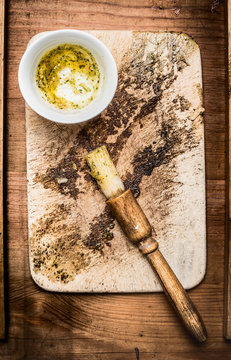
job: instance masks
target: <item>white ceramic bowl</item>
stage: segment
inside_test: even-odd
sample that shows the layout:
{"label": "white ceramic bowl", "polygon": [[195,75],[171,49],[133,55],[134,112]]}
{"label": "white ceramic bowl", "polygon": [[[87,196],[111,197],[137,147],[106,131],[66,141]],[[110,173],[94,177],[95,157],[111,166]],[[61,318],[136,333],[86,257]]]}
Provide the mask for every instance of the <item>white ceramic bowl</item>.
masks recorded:
{"label": "white ceramic bowl", "polygon": [[[38,114],[45,118],[58,123],[69,124],[74,124],[86,121],[96,116],[104,110],[112,100],[117,86],[117,69],[115,61],[109,50],[100,40],[86,32],[82,31],[65,29],[66,30],[59,30],[46,33],[37,39],[29,45],[22,58],[19,66],[18,79],[21,92],[28,105]],[[53,107],[43,99],[37,87],[35,80],[35,74],[38,63],[44,53],[54,47],[64,43],[77,44],[86,48],[93,54],[100,68],[102,82],[96,98],[84,108],[75,110],[61,110]]]}

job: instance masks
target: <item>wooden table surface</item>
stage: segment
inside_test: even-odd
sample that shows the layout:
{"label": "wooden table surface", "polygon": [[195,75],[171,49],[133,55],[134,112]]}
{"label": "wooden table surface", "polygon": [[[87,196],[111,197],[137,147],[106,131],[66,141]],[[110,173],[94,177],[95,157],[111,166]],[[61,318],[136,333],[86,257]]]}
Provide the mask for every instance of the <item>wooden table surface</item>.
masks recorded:
{"label": "wooden table surface", "polygon": [[[6,182],[7,202],[6,206],[8,263],[8,297],[7,301],[8,340],[0,343],[0,357],[5,360],[26,359],[34,360],[61,359],[139,360],[231,359],[231,343],[224,342],[223,333],[223,316],[225,221],[225,141],[226,134],[225,107],[225,64],[226,60],[225,17],[225,2],[223,2],[211,13],[212,0],[163,1],[141,0],[104,0],[96,1],[52,0],[9,0],[8,4],[7,37],[7,108],[5,141],[6,145]],[[92,295],[58,294],[45,292],[35,285],[30,276],[28,263],[27,219],[25,137],[25,115],[24,102],[18,87],[17,74],[20,59],[30,38],[38,32],[60,28],[99,29],[171,30],[186,32],[193,36],[200,46],[202,54],[205,118],[207,207],[207,273],[202,283],[189,293],[202,315],[208,330],[208,343],[202,346],[197,345],[185,332],[163,294],[109,295]]]}

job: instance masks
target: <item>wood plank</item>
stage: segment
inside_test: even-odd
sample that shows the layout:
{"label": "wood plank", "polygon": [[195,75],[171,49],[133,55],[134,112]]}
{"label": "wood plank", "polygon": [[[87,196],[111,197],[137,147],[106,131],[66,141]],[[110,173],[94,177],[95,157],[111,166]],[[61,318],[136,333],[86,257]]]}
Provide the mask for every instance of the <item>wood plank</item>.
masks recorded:
{"label": "wood plank", "polygon": [[5,339],[5,302],[4,291],[5,293],[4,286],[4,247],[3,224],[3,135],[4,127],[3,129],[4,117],[4,56],[5,58],[4,51],[5,43],[4,39],[5,31],[5,1],[1,0],[0,3],[0,339]]}
{"label": "wood plank", "polygon": [[[2,360],[39,359],[46,360],[52,358],[67,360],[81,359],[88,360],[136,360],[135,347],[139,348],[140,360],[181,360],[185,359],[196,360],[231,360],[230,344],[223,339],[224,250],[225,232],[225,134],[226,130],[225,115],[225,51],[224,2],[211,14],[210,7],[212,0],[168,0],[164,1],[136,0],[65,1],[57,0],[52,3],[48,0],[9,0],[8,5],[8,13],[7,98],[7,171],[7,200],[9,279],[9,335],[7,343],[0,343],[0,356]],[[124,295],[80,295],[48,293],[39,289],[31,280],[28,263],[25,152],[25,124],[24,103],[18,88],[17,79],[18,64],[29,40],[36,32],[65,27],[73,28],[110,29],[175,30],[183,31],[193,36],[200,46],[202,58],[205,117],[207,200],[208,263],[206,276],[202,284],[190,291],[190,296],[197,306],[204,319],[208,332],[208,342],[203,346],[197,346],[187,335],[162,294]]]}
{"label": "wood plank", "polygon": [[225,292],[224,297],[225,295],[224,304],[225,308],[224,309],[224,335],[227,340],[231,340],[231,249],[231,220],[229,220],[228,225],[228,236],[226,240],[227,241],[226,260],[226,273]]}
{"label": "wood plank", "polygon": [[229,75],[228,79],[229,93],[229,154],[228,180],[229,182],[229,198],[228,202],[229,206],[229,222],[227,226],[228,235],[226,241],[226,253],[225,276],[224,309],[224,335],[226,339],[231,339],[231,1],[228,1],[227,4],[228,26],[228,69]]}

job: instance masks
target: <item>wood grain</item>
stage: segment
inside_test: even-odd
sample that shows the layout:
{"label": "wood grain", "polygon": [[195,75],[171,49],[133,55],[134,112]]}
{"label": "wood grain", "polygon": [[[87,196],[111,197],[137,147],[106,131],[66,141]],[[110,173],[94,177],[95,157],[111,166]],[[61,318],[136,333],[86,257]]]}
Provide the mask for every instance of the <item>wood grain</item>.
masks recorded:
{"label": "wood grain", "polygon": [[[151,226],[146,216],[140,206],[138,202],[135,198],[131,190],[129,189],[118,196],[111,199],[107,200],[107,204],[123,230],[126,235],[131,242],[137,244],[142,241],[151,236],[152,232]],[[152,251],[156,248],[152,249],[151,247],[150,251]]]}
{"label": "wood grain", "polygon": [[3,129],[4,119],[4,73],[5,69],[4,62],[5,52],[4,54],[5,40],[5,1],[1,0],[0,3],[0,339],[5,339],[5,299],[4,292],[5,294],[4,283],[4,253],[3,230],[3,135],[4,127]]}
{"label": "wood grain", "polygon": [[[54,357],[59,360],[93,360],[136,360],[135,348],[139,349],[140,360],[207,360],[231,360],[230,344],[225,342],[223,334],[224,252],[225,230],[225,135],[226,131],[225,114],[225,2],[219,6],[215,12],[211,13],[210,8],[212,0],[162,1],[137,0],[76,1],[70,0],[65,2],[58,0],[51,2],[47,0],[11,0],[8,2],[7,107],[7,192],[9,305],[9,335],[7,343],[0,343],[0,357],[5,360],[37,359],[46,360]],[[189,292],[191,298],[197,304],[208,331],[208,342],[202,346],[197,346],[187,335],[162,294],[114,295],[75,295],[48,293],[40,290],[31,280],[28,264],[27,231],[25,138],[25,125],[24,102],[19,91],[17,81],[18,64],[30,38],[38,32],[62,27],[97,29],[175,30],[184,31],[193,36],[199,44],[202,56],[205,116],[206,164],[207,188],[207,209],[208,259],[207,272],[203,283]]]}
{"label": "wood grain", "polygon": [[229,75],[228,79],[229,95],[229,150],[229,168],[228,172],[229,190],[229,219],[227,227],[228,234],[226,248],[226,259],[225,276],[226,274],[225,283],[225,292],[224,297],[225,295],[224,322],[224,335],[226,339],[231,340],[231,2],[229,0],[228,2],[227,8],[228,22],[228,69]]}

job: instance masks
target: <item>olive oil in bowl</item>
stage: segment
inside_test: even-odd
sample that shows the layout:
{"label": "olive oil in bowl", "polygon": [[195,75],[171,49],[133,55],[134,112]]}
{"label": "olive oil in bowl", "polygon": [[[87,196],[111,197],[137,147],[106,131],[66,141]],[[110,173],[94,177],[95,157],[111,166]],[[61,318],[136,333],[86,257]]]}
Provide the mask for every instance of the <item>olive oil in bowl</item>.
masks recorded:
{"label": "olive oil in bowl", "polygon": [[39,61],[36,70],[35,78],[37,86],[43,99],[49,103],[55,108],[63,110],[69,110],[82,109],[95,99],[99,91],[101,79],[99,67],[94,57],[89,50],[79,45],[71,44],[62,44],[46,52]]}

